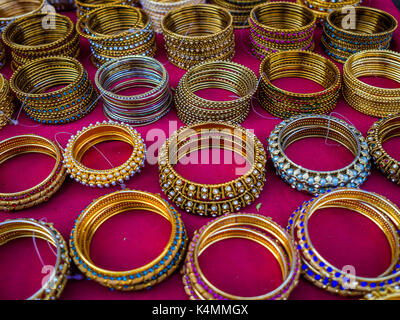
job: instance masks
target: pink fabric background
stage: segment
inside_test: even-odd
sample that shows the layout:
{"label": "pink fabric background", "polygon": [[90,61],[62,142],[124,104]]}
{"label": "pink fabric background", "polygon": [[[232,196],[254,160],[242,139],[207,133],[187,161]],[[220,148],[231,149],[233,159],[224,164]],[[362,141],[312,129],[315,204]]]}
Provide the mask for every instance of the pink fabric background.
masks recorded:
{"label": "pink fabric background", "polygon": [[[373,223],[359,215],[340,210],[329,209],[311,219],[311,235],[313,243],[328,260],[338,266],[353,265],[358,275],[377,276],[389,266],[390,250],[384,235]],[[92,258],[100,266],[117,270],[131,269],[147,263],[161,251],[168,238],[170,230],[169,223],[154,214],[137,211],[135,214],[121,214],[106,222],[95,234],[92,245]],[[211,247],[201,258],[201,264],[210,280],[219,287],[233,293],[244,295],[260,294],[277,286],[281,280],[279,268],[272,255],[262,249],[259,245],[243,240],[228,240]],[[32,239],[20,239],[0,247],[0,299],[24,299],[37,290],[45,274],[41,272],[43,265],[54,263],[54,256],[48,245],[42,241],[36,241],[37,251]],[[51,221],[67,240],[76,217],[93,199],[120,188],[94,189],[83,186],[68,178],[60,191],[46,203],[30,209],[11,214],[0,213],[0,220],[21,217],[29,217]],[[92,281],[81,279],[78,270],[73,266],[73,277],[68,282],[61,299],[187,299],[181,280],[181,275],[177,272],[167,280],[148,291],[132,292],[127,293],[112,291]],[[278,177],[269,161],[267,167],[267,181],[259,201],[242,211],[247,212],[257,212],[256,205],[261,202],[260,214],[269,216],[285,227],[290,215],[303,200],[310,199],[309,195],[293,190]],[[13,158],[0,167],[0,192],[9,192],[21,190],[36,184],[49,173],[53,160],[43,155],[29,154]],[[289,156],[298,163],[313,169],[336,169],[351,161],[352,156],[346,149],[324,139],[309,139],[295,144],[288,149]],[[23,110],[18,117],[18,124],[5,126],[0,132],[1,139],[27,133],[35,133],[51,139],[57,139],[64,147],[69,136],[88,124],[106,120],[100,101],[95,110],[83,119],[67,125],[60,126],[40,125],[28,119]],[[187,166],[180,165],[177,170],[185,176],[199,182],[216,183],[234,178],[234,165],[209,165]],[[243,126],[254,131],[265,146],[270,132],[280,121],[262,110],[254,98],[252,111]],[[400,206],[400,194],[398,186],[390,182],[374,168],[372,174],[362,188],[382,194]],[[127,183],[127,187],[161,194],[158,182],[158,165],[146,163],[144,170]],[[258,75],[259,61],[249,53],[249,30],[236,31],[236,53],[234,61],[250,67]],[[351,121],[364,135],[376,119],[357,112],[340,99],[333,115]],[[170,121],[175,121],[175,128],[182,125],[173,108],[169,114],[154,124],[138,128],[148,147],[155,142],[160,145],[166,137],[153,137],[151,129],[162,128],[168,137]],[[301,278],[290,299],[343,299],[315,287]],[[120,142],[109,142],[97,146],[114,166],[122,163],[129,155],[130,147]],[[170,84],[174,89],[184,72],[168,62],[165,53],[163,39],[160,35],[156,38],[158,47],[156,58],[164,64],[170,74]],[[276,83],[281,86],[298,92],[307,92],[319,89],[317,84],[301,79],[288,79]],[[86,165],[99,168],[106,168],[110,165],[97,150],[92,148],[83,159]],[[181,213],[189,236],[210,219]],[[89,61],[90,51],[86,40],[81,40],[81,59],[92,80],[96,70]],[[399,12],[390,0],[370,0],[369,5],[383,9],[400,19]],[[389,141],[386,145],[395,157],[400,158],[399,138]],[[399,85],[390,81],[370,77],[366,82],[391,87]],[[321,31],[316,34],[316,52],[322,53],[319,40]],[[397,30],[392,48],[396,51],[400,36]],[[220,93],[215,91],[202,96],[221,98]],[[8,77],[12,74],[8,65],[1,72]],[[75,12],[69,12],[68,16],[75,19]]]}

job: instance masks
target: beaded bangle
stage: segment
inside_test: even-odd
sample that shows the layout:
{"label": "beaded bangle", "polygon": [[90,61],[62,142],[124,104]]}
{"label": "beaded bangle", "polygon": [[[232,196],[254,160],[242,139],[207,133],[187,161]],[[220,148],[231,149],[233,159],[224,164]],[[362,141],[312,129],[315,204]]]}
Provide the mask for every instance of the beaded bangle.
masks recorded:
{"label": "beaded bangle", "polygon": [[[183,282],[185,286],[185,290],[192,300],[254,300],[287,299],[290,293],[297,284],[300,273],[299,270],[299,255],[292,239],[286,231],[268,217],[254,214],[240,213],[235,213],[220,217],[211,221],[194,233],[193,239],[189,245],[188,252],[183,269]],[[241,238],[250,240],[258,243],[273,254],[278,261],[282,272],[283,283],[277,288],[272,291],[262,295],[251,297],[234,296],[217,288],[206,278],[199,265],[199,257],[208,247],[217,242],[231,238]]]}
{"label": "beaded bangle", "polygon": [[41,182],[37,185],[29,189],[13,193],[0,193],[0,210],[9,211],[20,210],[34,206],[49,200],[50,197],[58,191],[66,177],[66,172],[62,165],[63,157],[62,152],[56,143],[41,136],[31,134],[29,135],[25,135],[17,136],[3,140],[0,144],[0,164],[15,156],[26,153],[40,153],[48,155],[55,159],[55,164],[50,174]]}
{"label": "beaded bangle", "polygon": [[[129,56],[109,61],[100,67],[97,72],[95,78],[96,87],[100,90],[103,101],[104,112],[107,117],[113,120],[125,122],[135,126],[147,125],[156,121],[165,115],[169,112],[172,100],[172,94],[169,87],[169,77],[168,73],[162,64],[155,59],[150,57],[136,56]],[[151,89],[144,93],[133,95],[120,95],[119,92],[130,88],[140,88],[146,87]]]}
{"label": "beaded bangle", "polygon": [[[85,127],[70,138],[64,152],[65,161],[65,167],[71,178],[86,186],[103,188],[106,187],[114,186],[118,183],[123,183],[135,174],[139,172],[144,165],[146,150],[144,142],[139,133],[128,125],[123,123],[118,123],[111,121],[107,122],[103,120],[103,123],[98,122],[94,125],[90,125]],[[133,148],[132,153],[128,160],[123,164],[114,168],[106,170],[97,170],[91,169],[83,165],[80,161],[87,150],[94,145],[104,141],[122,141],[130,144]]]}
{"label": "beaded bangle", "polygon": [[49,3],[58,11],[67,11],[76,9],[76,5],[75,0],[48,0]]}
{"label": "beaded bangle", "polygon": [[[215,216],[239,210],[255,201],[259,196],[265,182],[265,168],[266,158],[264,149],[262,144],[254,134],[240,126],[221,122],[200,122],[187,127],[183,127],[174,132],[161,148],[159,152],[159,172],[160,184],[163,191],[178,207],[187,212],[203,216]],[[243,175],[231,181],[219,184],[201,184],[187,180],[175,171],[174,166],[182,157],[193,151],[203,149],[210,139],[217,137],[219,143],[206,146],[210,148],[222,148],[236,153],[246,158],[249,163],[249,170]]]}
{"label": "beaded bangle", "polygon": [[14,98],[11,92],[9,83],[7,79],[1,74],[0,75],[0,129],[7,125],[10,121],[15,109],[14,102]]}
{"label": "beaded bangle", "polygon": [[[67,17],[60,14],[36,13],[18,19],[10,23],[3,31],[2,38],[7,47],[11,50],[13,59],[11,67],[15,70],[20,66],[35,59],[43,57],[58,56],[67,56],[76,58],[79,54],[79,37],[75,30],[73,22]],[[55,24],[50,28],[46,28],[42,25],[45,18]]]}
{"label": "beaded bangle", "polygon": [[388,49],[394,32],[397,29],[398,23],[394,17],[388,13],[380,10],[368,7],[355,7],[355,18],[357,22],[354,29],[347,30],[342,27],[342,22],[346,15],[341,9],[331,12],[328,16],[324,25],[324,34],[321,41],[326,54],[336,61],[344,63],[351,54],[366,50]]}
{"label": "beaded bangle", "polygon": [[42,10],[43,6],[44,6],[45,0],[0,0],[0,33],[2,33],[5,27],[11,22],[18,18],[28,15],[36,13]]}
{"label": "beaded bangle", "polygon": [[381,76],[399,82],[400,54],[394,51],[382,50],[369,50],[354,54],[348,58],[343,68],[343,95],[348,104],[357,111],[371,116],[380,117],[385,117],[391,114],[396,114],[400,112],[400,89],[389,89],[373,86],[363,82],[358,78],[363,77],[372,76],[377,77]]}
{"label": "beaded bangle", "polygon": [[[332,188],[341,187],[350,187],[354,188],[358,187],[366,180],[370,173],[370,157],[367,143],[362,135],[356,128],[344,121],[335,117],[320,115],[309,115],[305,116],[297,116],[283,121],[275,127],[271,133],[268,140],[268,150],[278,174],[283,180],[294,188],[300,191],[306,191],[312,194],[322,194]],[[355,157],[352,163],[341,169],[332,171],[320,171],[310,170],[299,165],[290,160],[285,153],[285,149],[292,143],[303,138],[309,137],[315,137],[328,138],[337,142],[350,150]]]}
{"label": "beaded bangle", "polygon": [[[181,79],[176,90],[175,99],[175,105],[177,110],[177,114],[181,121],[187,124],[199,121],[230,121],[233,123],[240,123],[244,121],[248,114],[251,106],[251,99],[257,88],[258,82],[257,78],[253,71],[246,67],[236,63],[219,61],[208,61],[192,67]],[[238,98],[228,101],[214,101],[202,98],[196,95],[196,91],[210,88],[217,88],[227,90],[233,93]]]}
{"label": "beaded bangle", "polygon": [[[306,279],[312,282],[313,284],[330,292],[346,296],[363,295],[380,287],[384,289],[393,284],[400,282],[400,272],[399,257],[400,255],[399,244],[400,211],[397,206],[382,196],[374,193],[358,189],[336,189],[325,194],[317,198],[312,199],[303,203],[292,215],[289,221],[288,229],[295,241],[300,252],[302,263],[302,273]],[[381,275],[375,278],[355,276],[349,277],[348,273],[339,269],[324,259],[312,244],[308,229],[308,223],[310,218],[318,209],[333,207],[346,208],[350,210],[354,213],[358,213],[373,221],[385,233],[391,249],[392,259],[389,268]]]}
{"label": "beaded bangle", "polygon": [[204,61],[213,60],[218,60],[231,61],[234,55],[235,46],[232,22],[232,17],[227,10],[214,5],[202,4],[196,5],[189,5],[178,8],[171,11],[163,18],[161,25],[165,41],[165,46],[169,61],[178,67],[183,69],[187,69]]}
{"label": "beaded bangle", "polygon": [[258,5],[252,9],[249,17],[251,48],[252,53],[259,59],[264,59],[268,54],[278,52],[290,50],[312,50],[314,47],[313,37],[316,26],[316,19],[312,12],[308,9],[294,3],[277,1]]}
{"label": "beaded bangle", "polygon": [[396,285],[392,287],[382,288],[381,289],[372,291],[364,296],[364,300],[400,300],[400,285]]}
{"label": "beaded bangle", "polygon": [[112,6],[117,5],[123,5],[136,6],[140,2],[137,0],[75,0],[75,2],[77,9],[77,17],[80,18],[86,16],[92,11],[100,8],[106,5]]}
{"label": "beaded bangle", "polygon": [[55,247],[57,256],[54,268],[47,280],[38,291],[28,298],[28,300],[53,300],[58,299],[65,287],[69,273],[70,261],[67,249],[67,245],[61,234],[54,228],[52,223],[46,223],[43,221],[39,221],[31,219],[18,218],[20,219],[10,219],[0,223],[0,246],[5,244],[13,240],[23,237],[29,237],[38,238],[46,241]]}
{"label": "beaded bangle", "polygon": [[341,9],[347,6],[351,6],[355,7],[359,5],[363,0],[339,0],[341,1],[333,0],[297,0],[297,4],[299,4],[312,10],[319,22],[323,23],[329,13],[337,9]]}
{"label": "beaded bangle", "polygon": [[165,0],[161,1],[155,0],[140,0],[141,5],[144,10],[150,17],[154,25],[154,30],[158,33],[162,32],[161,26],[161,22],[164,16],[170,11],[176,8],[192,4],[201,4],[205,3],[205,0]]}
{"label": "beaded bangle", "polygon": [[156,48],[155,35],[151,21],[148,15],[141,9],[124,5],[108,5],[89,12],[86,16],[80,18],[77,23],[77,31],[83,37],[88,39],[90,43],[93,55],[91,59],[94,65],[98,67],[106,62],[115,58],[132,55],[154,56]]}
{"label": "beaded bangle", "polygon": [[374,123],[371,127],[368,132],[367,140],[372,158],[376,166],[388,179],[397,184],[400,184],[400,160],[396,160],[385,151],[382,145],[384,142],[394,137],[400,136],[400,115],[394,115],[380,120]]}
{"label": "beaded bangle", "polygon": [[[30,118],[35,121],[47,124],[63,124],[74,121],[79,119],[94,109],[97,97],[97,93],[89,79],[88,74],[80,62],[73,58],[57,56],[37,59],[30,62],[20,67],[12,76],[10,80],[10,86]],[[59,86],[64,86],[60,89],[49,92],[45,91]]]}
{"label": "beaded bangle", "polygon": [[[163,199],[158,195],[140,191],[127,189],[105,195],[93,201],[80,215],[77,219],[71,234],[70,243],[70,252],[75,263],[83,274],[89,278],[94,280],[104,286],[123,291],[147,289],[161,282],[171,275],[177,268],[183,258],[187,245],[187,238],[185,228],[180,216],[168,202]],[[94,234],[99,226],[105,221],[115,215],[129,210],[144,210],[156,213],[170,222],[171,226],[171,234],[168,243],[162,252],[154,260],[142,267],[127,271],[112,271],[103,269],[96,266],[90,259],[90,245]]]}
{"label": "beaded bangle", "polygon": [[[261,63],[260,68],[260,81],[258,91],[258,99],[262,107],[267,111],[273,115],[280,118],[287,118],[295,115],[307,113],[310,114],[326,114],[331,112],[335,107],[340,94],[341,80],[339,68],[333,62],[322,56],[311,52],[295,51],[287,51],[268,55]],[[281,89],[273,84],[272,81],[287,77],[296,77],[312,80],[324,87],[324,91],[309,93],[297,93],[291,92]]]}

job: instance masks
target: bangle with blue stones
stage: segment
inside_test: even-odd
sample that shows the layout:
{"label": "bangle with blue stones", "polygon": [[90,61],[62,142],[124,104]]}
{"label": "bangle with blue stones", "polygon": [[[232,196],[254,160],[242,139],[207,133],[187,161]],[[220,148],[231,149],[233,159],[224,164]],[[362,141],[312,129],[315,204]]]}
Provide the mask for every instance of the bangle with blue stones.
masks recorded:
{"label": "bangle with blue stones", "polygon": [[[188,247],[188,251],[183,269],[183,282],[185,287],[185,291],[192,300],[283,300],[288,298],[291,292],[297,284],[300,273],[300,262],[299,255],[292,237],[281,227],[270,218],[260,215],[248,213],[236,213],[232,214],[228,214],[211,221],[195,232],[193,238]],[[255,242],[259,244],[272,253],[278,262],[282,273],[282,282],[278,287],[271,291],[257,296],[247,297],[233,295],[217,288],[206,277],[203,272],[199,262],[200,255],[211,246],[217,242],[233,238],[246,239]]]}
{"label": "bangle with blue stones", "polygon": [[363,300],[400,300],[400,285],[394,285],[394,286],[378,289],[371,292],[367,294],[363,297]]}
{"label": "bangle with blue stones", "polygon": [[77,31],[83,37],[89,40],[91,50],[93,54],[91,58],[94,65],[98,67],[106,62],[116,58],[132,55],[154,56],[156,50],[155,35],[152,22],[146,12],[141,9],[125,5],[108,5],[89,12],[86,16],[81,17],[77,22]]}
{"label": "bangle with blue stones", "polygon": [[[88,74],[79,61],[73,58],[57,56],[59,57],[52,57],[36,59],[20,67],[12,76],[10,80],[10,85],[12,90],[16,95],[29,117],[35,121],[45,124],[63,124],[74,121],[82,117],[93,109],[96,104],[97,93],[89,79]],[[55,91],[48,91],[55,88]]]}
{"label": "bangle with blue stones", "polygon": [[40,289],[26,299],[28,300],[53,300],[58,299],[63,291],[66,284],[70,269],[70,258],[68,252],[67,245],[61,234],[55,229],[52,223],[47,223],[43,221],[39,221],[32,219],[19,218],[6,220],[0,223],[0,247],[10,241],[24,237],[25,238],[40,239],[44,240],[55,249],[56,259],[55,265],[52,268],[46,281],[43,281]]}
{"label": "bangle with blue stones", "polygon": [[[178,212],[165,200],[158,195],[141,191],[127,189],[105,195],[93,201],[78,217],[72,230],[70,238],[70,253],[75,263],[81,272],[87,277],[94,280],[102,285],[113,289],[125,291],[134,290],[148,289],[164,280],[176,270],[183,259],[188,240],[184,225]],[[162,252],[152,261],[145,266],[130,270],[124,271],[117,271],[107,270],[99,267],[94,264],[90,257],[90,245],[94,234],[99,226],[105,221],[113,216],[131,210],[144,210],[156,213],[167,220],[171,225],[171,232],[168,243]]]}
{"label": "bangle with blue stones", "polygon": [[[321,194],[326,192],[330,189],[338,187],[350,187],[357,188],[365,181],[370,174],[370,158],[368,145],[362,135],[355,127],[340,119],[331,116],[319,115],[303,115],[287,119],[277,125],[270,135],[268,141],[268,150],[278,175],[293,188],[301,191],[305,191],[312,194]],[[330,171],[316,171],[305,168],[295,163],[286,156],[285,150],[290,144],[298,140],[310,137],[319,137],[334,140],[350,150],[354,156],[354,161],[342,169]]]}
{"label": "bangle with blue stones", "polygon": [[373,8],[360,6],[354,8],[354,17],[351,17],[355,22],[353,27],[349,26],[346,30],[342,24],[347,18],[348,12],[344,12],[340,9],[334,11],[329,14],[323,26],[324,33],[322,39],[322,44],[326,53],[335,60],[339,62],[344,63],[350,55],[360,51],[369,50],[388,49],[394,32],[398,26],[397,20],[390,14],[384,11]]}
{"label": "bangle with blue stones", "polygon": [[[301,256],[302,264],[302,273],[304,277],[315,285],[328,291],[337,294],[345,296],[360,296],[379,288],[384,289],[390,286],[400,283],[400,250],[399,246],[400,220],[400,210],[395,204],[382,196],[377,194],[359,189],[347,188],[340,188],[319,196],[303,203],[290,217],[287,229],[293,237]],[[351,212],[360,214],[377,224],[384,233],[387,239],[391,249],[391,264],[385,272],[375,278],[352,275],[336,267],[323,258],[315,248],[310,239],[308,227],[309,219],[319,210],[327,207],[336,207],[349,209]]]}

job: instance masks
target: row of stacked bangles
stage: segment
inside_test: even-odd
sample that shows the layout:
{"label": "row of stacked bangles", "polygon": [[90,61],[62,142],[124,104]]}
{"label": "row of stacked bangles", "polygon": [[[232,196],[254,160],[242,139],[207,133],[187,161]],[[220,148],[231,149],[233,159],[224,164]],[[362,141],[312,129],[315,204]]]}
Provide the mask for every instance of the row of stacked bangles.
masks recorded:
{"label": "row of stacked bangles", "polygon": [[[21,237],[38,237],[51,243],[57,250],[56,267],[45,284],[30,299],[57,299],[64,289],[72,261],[86,277],[112,289],[127,291],[149,288],[163,281],[181,266],[184,288],[191,299],[287,299],[301,275],[317,286],[335,294],[373,299],[400,299],[400,210],[395,204],[381,195],[359,189],[370,174],[372,162],[393,183],[400,184],[400,160],[392,157],[383,147],[383,142],[400,135],[400,90],[380,88],[365,84],[358,78],[373,75],[383,76],[399,82],[400,53],[388,50],[398,21],[385,11],[359,5],[359,0],[328,1],[316,0],[289,2],[214,0],[209,5],[200,0],[161,1],[152,0],[132,1],[61,0],[49,1],[57,10],[77,8],[78,21],[75,25],[67,16],[42,10],[49,5],[45,0],[19,1],[0,0],[1,52],[2,67],[6,64],[5,49],[11,52],[13,74],[9,80],[0,75],[0,127],[7,126],[18,103],[33,121],[48,125],[61,125],[78,120],[93,110],[101,96],[105,116],[110,120],[85,126],[69,139],[65,150],[56,142],[35,134],[17,136],[0,141],[0,163],[22,153],[33,152],[47,154],[57,160],[50,175],[35,187],[18,193],[0,193],[0,210],[12,212],[40,205],[60,189],[67,176],[88,187],[112,188],[140,173],[145,163],[146,144],[134,127],[154,123],[169,112],[172,104],[185,126],[173,133],[161,147],[158,161],[160,186],[169,201],[149,192],[126,189],[106,194],[91,202],[76,219],[68,244],[51,223],[29,219],[10,219],[0,223],[0,245]],[[319,210],[328,207],[347,208],[368,218],[382,229],[390,245],[392,255],[390,267],[379,277],[353,277],[328,262],[311,243],[308,230],[308,219]],[[96,266],[90,258],[90,242],[99,226],[112,216],[130,210],[146,210],[158,214],[170,222],[172,230],[167,246],[152,262],[143,267],[123,272],[105,270]],[[273,291],[254,297],[235,296],[219,289],[207,279],[199,264],[199,256],[212,244],[228,238],[242,238],[257,242],[274,255],[281,269],[283,282]],[[184,178],[174,169],[175,162],[214,137],[203,133],[204,129],[218,130],[220,137],[231,142],[217,146],[245,157],[250,165],[247,172],[236,179],[220,184],[200,184]],[[240,212],[243,208],[255,202],[262,192],[265,181],[267,159],[271,159],[280,177],[293,188],[314,195],[312,199],[301,204],[291,216],[286,230],[264,215]],[[285,153],[287,147],[298,140],[310,137],[330,138],[350,150],[355,159],[343,169],[331,171],[309,170],[293,162]],[[80,162],[87,150],[99,142],[116,140],[132,144],[132,153],[124,164],[108,170],[92,170]],[[269,134],[267,153],[258,137],[240,125],[250,112],[253,95],[267,112],[284,120]],[[352,125],[343,120],[328,115],[335,107],[341,92],[349,105],[361,113],[381,118],[371,126],[366,138]],[[259,79],[251,69],[231,61],[235,52],[234,28],[250,28],[251,52],[261,60]],[[168,61],[186,71],[173,95],[169,84],[169,76],[162,63],[153,58],[156,51],[155,33],[163,33]],[[312,93],[293,93],[275,86],[273,80],[294,76],[313,80],[323,87],[323,91]],[[98,69],[93,84],[82,64],[78,61],[80,36],[88,39],[92,50],[91,62]],[[187,213],[215,218],[188,237],[180,214],[175,208]],[[214,101],[196,96],[197,91],[210,88],[229,90],[236,98],[228,101]],[[321,43],[328,57],[343,64],[343,82],[339,69],[331,60],[313,52],[313,34],[319,24],[324,29]],[[356,30],[343,28],[342,22],[346,14],[342,9],[346,5],[354,6],[357,19]],[[151,88],[147,92],[135,95],[122,95],[120,91],[140,86]],[[58,85],[61,89],[48,91]]]}

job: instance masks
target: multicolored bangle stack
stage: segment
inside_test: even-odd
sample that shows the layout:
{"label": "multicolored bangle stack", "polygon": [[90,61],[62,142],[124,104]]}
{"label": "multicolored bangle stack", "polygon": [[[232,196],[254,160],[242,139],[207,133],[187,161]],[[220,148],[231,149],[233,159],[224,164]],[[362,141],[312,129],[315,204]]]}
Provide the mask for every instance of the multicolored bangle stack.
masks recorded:
{"label": "multicolored bangle stack", "polygon": [[[265,173],[266,155],[262,144],[254,134],[240,126],[222,122],[198,122],[190,126],[180,128],[172,134],[159,150],[159,172],[160,184],[163,191],[178,207],[187,212],[203,216],[215,216],[237,211],[253,202],[259,197],[265,182]],[[182,157],[192,152],[207,148],[217,148],[231,151],[245,158],[249,165],[248,172],[233,180],[219,184],[204,184],[196,183],[186,179],[176,172],[174,167]],[[211,138],[213,143],[209,145]]]}
{"label": "multicolored bangle stack", "polygon": [[[172,95],[169,85],[169,76],[164,66],[154,58],[141,56],[128,56],[107,62],[100,67],[97,72],[95,78],[95,83],[101,94],[103,101],[104,112],[107,117],[113,120],[125,122],[135,126],[140,126],[149,124],[155,122],[169,112],[172,100]],[[129,95],[120,95],[119,92],[131,88],[151,88],[144,93]]]}
{"label": "multicolored bangle stack", "polygon": [[74,0],[48,0],[49,3],[58,11],[67,11],[76,9],[76,1]]}
{"label": "multicolored bangle stack", "polygon": [[[382,196],[377,194],[359,189],[337,189],[318,197],[305,202],[292,214],[289,220],[288,230],[294,239],[301,255],[303,276],[317,286],[333,293],[345,296],[357,296],[364,295],[379,288],[383,290],[400,282],[400,266],[399,262],[400,254],[399,246],[400,218],[400,211],[398,207],[390,201]],[[343,270],[331,264],[320,254],[311,241],[308,226],[309,220],[319,209],[336,207],[349,209],[352,214],[357,213],[362,215],[376,224],[384,233],[390,246],[392,256],[389,267],[380,275],[376,277],[363,277],[356,275],[350,275]]]}
{"label": "multicolored bangle stack", "polygon": [[63,159],[62,151],[56,143],[41,136],[31,134],[29,135],[22,135],[6,139],[0,142],[0,164],[15,156],[26,153],[40,153],[48,155],[55,159],[54,167],[48,177],[36,186],[24,191],[13,193],[0,193],[0,210],[9,211],[20,210],[34,206],[46,201],[59,189],[66,177],[66,172],[62,165]]}
{"label": "multicolored bangle stack", "polygon": [[55,56],[64,56],[77,58],[79,54],[79,37],[75,29],[73,22],[66,16],[60,14],[40,13],[36,13],[18,19],[9,24],[3,31],[2,38],[7,47],[9,47],[12,53],[12,67],[14,70],[26,63],[39,58]]}
{"label": "multicolored bangle stack", "polygon": [[0,129],[7,125],[9,123],[14,112],[15,107],[14,102],[14,98],[10,89],[10,86],[8,81],[1,73],[0,75]]}
{"label": "multicolored bangle stack", "polygon": [[372,158],[377,167],[388,179],[397,184],[400,184],[400,159],[394,159],[383,147],[383,143],[394,137],[398,137],[400,133],[400,115],[393,115],[375,122],[371,127],[368,132],[367,140]]}
{"label": "multicolored bangle stack", "polygon": [[235,43],[232,22],[232,17],[227,10],[214,5],[202,4],[197,5],[189,5],[172,10],[163,19],[161,25],[165,41],[165,45],[169,61],[180,68],[187,69],[195,65],[205,61],[216,60],[231,61],[235,52]]}
{"label": "multicolored bangle stack", "polygon": [[357,7],[361,2],[362,4],[362,0],[297,0],[297,3],[306,7],[312,10],[319,22],[323,23],[329,13],[337,9],[341,9],[347,6]]}
{"label": "multicolored bangle stack", "polygon": [[144,10],[150,17],[154,25],[154,30],[158,33],[162,32],[161,26],[161,22],[163,18],[168,12],[172,10],[186,5],[195,4],[201,4],[205,3],[205,0],[165,0],[161,1],[155,0],[140,0],[141,5]]}
{"label": "multicolored bangle stack", "polygon": [[329,14],[323,27],[324,33],[321,39],[321,43],[326,54],[336,61],[344,63],[351,54],[358,52],[368,50],[388,49],[392,40],[393,32],[398,28],[398,22],[393,16],[386,12],[374,8],[366,7],[355,7],[354,19],[355,19],[354,27],[349,29],[343,28],[342,24],[347,14],[340,9],[336,10]]}
{"label": "multicolored bangle stack", "polygon": [[88,39],[90,43],[92,52],[91,61],[97,67],[115,58],[132,55],[154,56],[156,50],[155,35],[152,23],[148,15],[141,9],[125,5],[107,5],[95,10],[91,11],[85,16],[80,18],[77,23],[77,31],[83,37]]}
{"label": "multicolored bangle stack", "polygon": [[[273,115],[280,118],[286,118],[300,114],[326,114],[332,111],[335,107],[340,94],[341,80],[340,72],[337,66],[330,60],[318,54],[304,51],[288,51],[269,54],[261,63],[260,68],[260,81],[258,91],[258,99],[262,107],[267,111]],[[279,88],[272,83],[276,79],[286,78],[287,77],[297,77],[311,80],[321,85],[324,89],[323,91],[310,93],[300,93],[290,92]]]}
{"label": "multicolored bangle stack", "polygon": [[[85,127],[70,138],[64,152],[64,164],[67,171],[71,178],[86,186],[103,188],[117,185],[117,183],[122,184],[128,180],[141,170],[144,165],[146,151],[146,147],[143,140],[138,132],[126,124],[112,121],[107,122],[103,121],[102,123],[98,122],[94,125],[91,124],[87,127]],[[128,143],[133,147],[131,155],[126,162],[119,166],[114,168],[103,170],[97,170],[86,167],[80,162],[85,152],[95,145],[104,141],[120,141]]]}
{"label": "multicolored bangle stack", "polygon": [[69,257],[67,245],[61,234],[54,228],[53,224],[42,221],[39,221],[32,219],[19,218],[6,220],[0,223],[0,247],[10,241],[21,238],[25,238],[29,237],[34,239],[38,238],[46,241],[56,249],[55,253],[57,257],[51,272],[46,280],[42,282],[42,287],[27,299],[30,300],[53,300],[58,299],[64,289],[68,278],[71,260]]}
{"label": "multicolored bangle stack", "polygon": [[314,44],[313,37],[316,26],[316,20],[311,10],[294,3],[277,1],[258,5],[251,10],[249,20],[250,29],[251,51],[258,59],[264,59],[268,54],[278,52],[290,50],[314,50]]}
{"label": "multicolored bangle stack", "polygon": [[233,18],[233,25],[235,29],[248,28],[249,24],[248,18],[251,11],[254,7],[262,3],[266,3],[271,0],[211,0],[211,3],[226,9],[229,11]]}
{"label": "multicolored bangle stack", "polygon": [[[293,289],[297,285],[300,272],[300,261],[298,252],[292,239],[288,233],[270,218],[256,214],[240,213],[225,215],[209,222],[194,233],[193,238],[188,247],[188,252],[182,272],[186,292],[192,300],[280,300],[287,299]],[[214,286],[205,276],[199,263],[199,256],[209,247],[215,243],[223,240],[237,238],[245,239],[256,242],[272,253],[277,260],[281,269],[283,281],[277,288],[270,292],[258,296],[250,297],[236,296],[223,291]]]}
{"label": "multicolored bangle stack", "polygon": [[[246,67],[236,63],[220,61],[208,61],[191,68],[181,79],[176,90],[175,99],[175,105],[178,117],[186,124],[202,121],[229,121],[232,123],[238,124],[244,121],[250,110],[252,97],[257,89],[258,81],[256,76],[253,71]],[[195,92],[201,90],[215,88],[231,91],[235,95],[235,99],[227,101],[214,101],[197,96]]]}
{"label": "multicolored bangle stack", "polygon": [[[38,122],[45,124],[65,124],[79,119],[95,108],[97,96],[97,93],[89,79],[87,72],[79,61],[73,58],[65,57],[48,57],[34,60],[21,66],[12,76],[10,80],[10,86],[30,118]],[[54,91],[46,91],[60,86],[64,86]]]}
{"label": "multicolored bangle stack", "polygon": [[16,19],[25,16],[36,13],[42,10],[46,0],[0,0],[0,33],[2,33],[5,27],[10,23]]}
{"label": "multicolored bangle stack", "polygon": [[122,5],[137,6],[139,2],[139,0],[75,0],[75,2],[77,9],[76,13],[78,18],[84,17],[88,15],[91,11],[98,9],[104,6],[111,5],[109,6],[116,5]]}
{"label": "multicolored bangle stack", "polygon": [[348,104],[357,111],[371,116],[380,117],[385,117],[392,114],[396,114],[400,112],[400,89],[384,88],[371,85],[359,80],[359,78],[368,76],[389,78],[390,79],[399,82],[400,68],[399,70],[400,60],[400,54],[396,52],[387,50],[367,50],[351,55],[347,60],[343,68],[343,95]]}
{"label": "multicolored bangle stack", "polygon": [[[333,188],[342,187],[348,187],[357,188],[369,177],[371,167],[368,145],[362,135],[355,127],[340,119],[331,116],[319,115],[301,115],[283,121],[277,125],[270,135],[268,141],[268,150],[278,174],[285,182],[289,184],[295,189],[313,194],[322,194]],[[295,163],[289,159],[285,153],[285,149],[292,143],[303,138],[308,138],[311,137],[317,137],[334,140],[350,150],[355,157],[351,163],[342,169],[331,171],[316,171],[305,168]]]}
{"label": "multicolored bangle stack", "polygon": [[[71,234],[70,241],[70,253],[75,263],[83,274],[104,286],[114,289],[123,291],[149,289],[153,286],[161,282],[171,275],[178,267],[184,256],[188,240],[184,225],[178,212],[165,200],[158,195],[140,191],[127,189],[105,195],[93,201],[80,215],[77,219]],[[171,234],[168,243],[163,251],[152,261],[142,267],[127,271],[113,271],[97,267],[92,261],[90,257],[90,245],[94,234],[100,225],[114,215],[130,210],[144,210],[156,213],[167,220],[171,225]]]}

